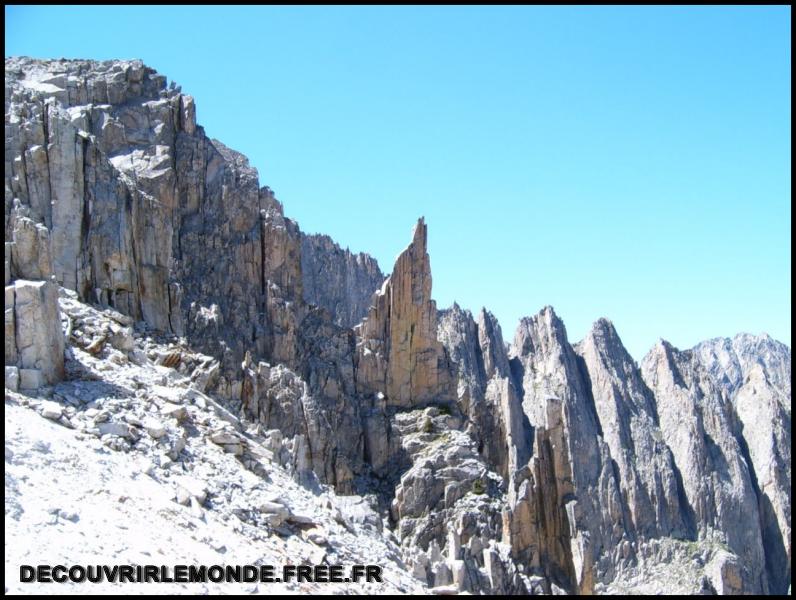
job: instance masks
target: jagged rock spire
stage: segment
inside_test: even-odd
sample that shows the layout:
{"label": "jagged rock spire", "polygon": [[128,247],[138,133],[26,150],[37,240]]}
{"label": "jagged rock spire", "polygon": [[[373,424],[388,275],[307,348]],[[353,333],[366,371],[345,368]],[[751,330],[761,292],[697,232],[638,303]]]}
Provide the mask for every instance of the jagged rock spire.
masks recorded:
{"label": "jagged rock spire", "polygon": [[621,477],[626,501],[633,525],[638,535],[649,537],[660,535],[673,535],[681,539],[691,534],[685,515],[685,508],[680,506],[679,498],[681,491],[678,486],[674,459],[657,424],[658,419],[653,394],[643,381],[639,370],[623,345],[612,322],[602,317],[593,326],[584,339],[575,349],[583,365],[582,371],[588,382],[604,440],[608,445]]}
{"label": "jagged rock spire", "polygon": [[427,227],[422,216],[414,228],[412,241],[396,260],[392,274],[374,296],[367,316],[356,329],[359,338],[358,353],[357,386],[360,392],[367,394],[385,394],[388,404],[405,407],[437,401],[447,402],[454,398],[453,379],[447,354],[437,338],[437,305],[431,298],[431,277],[430,260],[427,250]]}

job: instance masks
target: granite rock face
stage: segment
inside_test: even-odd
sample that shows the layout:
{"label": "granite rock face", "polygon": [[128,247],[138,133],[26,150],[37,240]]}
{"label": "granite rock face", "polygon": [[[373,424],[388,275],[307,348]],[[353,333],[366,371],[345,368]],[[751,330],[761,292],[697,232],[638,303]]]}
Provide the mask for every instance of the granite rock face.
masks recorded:
{"label": "granite rock face", "polygon": [[380,288],[385,278],[375,259],[364,253],[353,254],[347,249],[343,250],[328,235],[301,235],[301,262],[304,298],[307,303],[326,308],[332,315],[335,323],[343,327],[355,327],[367,314],[373,294]]}
{"label": "granite rock face", "polygon": [[[143,432],[162,447],[163,466],[186,467],[185,439],[169,437],[177,425],[189,429],[197,408],[216,407],[207,441],[233,460],[253,461],[252,450],[316,495],[333,487],[347,513],[337,524],[388,540],[394,562],[435,592],[546,593],[782,593],[789,589],[791,549],[790,348],[763,335],[711,340],[685,352],[659,342],[639,365],[629,356],[611,322],[601,318],[581,342],[571,344],[562,321],[549,306],[521,321],[508,348],[496,318],[486,308],[474,314],[456,305],[438,312],[432,294],[426,223],[421,219],[386,280],[372,258],[343,250],[325,235],[304,235],[244,156],[207,137],[196,121],[195,101],[141,61],[46,61],[6,58],[6,174],[5,178],[6,388],[36,395],[58,384],[67,390],[83,377],[71,357],[78,356],[96,378],[130,369],[147,373],[147,389],[118,401],[133,412],[143,412],[146,393],[166,394],[156,420],[108,422],[102,411],[92,412],[93,428],[113,451],[127,452]],[[235,507],[243,521],[259,511],[270,528],[301,518],[266,500],[257,507]],[[35,399],[44,417],[68,427],[75,411]],[[194,406],[168,394],[172,380]],[[311,543],[335,542],[316,530]]]}
{"label": "granite rock face", "polygon": [[692,532],[679,501],[679,491],[674,460],[659,427],[655,399],[643,380],[637,366],[624,348],[615,329],[608,320],[598,320],[585,338],[576,348],[584,366],[583,374],[587,377],[603,437],[617,466],[634,534],[643,538],[666,536],[687,538]]}
{"label": "granite rock face", "polygon": [[281,207],[267,188],[259,189],[257,174],[245,157],[208,138],[196,124],[194,100],[139,61],[39,61],[23,58],[6,60],[6,238],[10,233],[10,211],[19,205],[32,220],[49,228],[54,276],[59,284],[78,293],[81,299],[111,307],[158,330],[189,336],[196,344],[221,357],[227,370],[239,362],[250,348],[259,355],[288,360],[296,323],[277,304],[301,298],[300,243],[298,228],[281,214]]}
{"label": "granite rock face", "polygon": [[693,519],[702,536],[717,536],[740,559],[739,586],[744,592],[763,593],[768,592],[758,501],[753,482],[753,472],[738,439],[740,432],[732,405],[726,396],[716,385],[693,351],[678,351],[666,342],[659,342],[642,361],[643,378],[656,395],[662,433],[672,452],[681,475],[686,499],[687,516]]}
{"label": "granite rock face", "polygon": [[694,352],[717,386],[727,395],[740,422],[741,434],[739,441],[752,470],[753,484],[757,489],[769,584],[773,592],[785,593],[790,582],[791,564],[791,371],[790,349],[766,335],[756,336],[741,334],[732,339],[716,339],[704,342],[694,348]]}
{"label": "granite rock face", "polygon": [[[42,385],[56,383],[62,379],[64,366],[64,342],[57,302],[59,288],[51,281],[32,281],[20,279],[6,287],[6,365],[14,365],[19,368],[20,388],[37,388]],[[9,313],[13,315],[11,322],[13,331],[9,332]]]}

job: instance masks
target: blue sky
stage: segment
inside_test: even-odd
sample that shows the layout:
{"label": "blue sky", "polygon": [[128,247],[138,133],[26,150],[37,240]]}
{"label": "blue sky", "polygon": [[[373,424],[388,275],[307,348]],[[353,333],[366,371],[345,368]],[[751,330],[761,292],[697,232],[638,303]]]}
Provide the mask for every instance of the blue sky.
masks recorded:
{"label": "blue sky", "polygon": [[328,233],[342,245],[374,255],[385,272],[409,240],[416,217],[427,217],[434,296],[441,308],[455,301],[474,312],[484,305],[497,315],[509,341],[519,319],[550,303],[565,321],[571,341],[580,340],[597,317],[610,317],[630,352],[639,360],[659,336],[684,349],[709,337],[766,332],[790,345],[791,273],[791,48],[790,7],[556,8],[532,7],[232,7],[6,7],[6,55],[79,58],[141,58],[197,99],[197,118],[209,134],[246,155],[304,231]]}

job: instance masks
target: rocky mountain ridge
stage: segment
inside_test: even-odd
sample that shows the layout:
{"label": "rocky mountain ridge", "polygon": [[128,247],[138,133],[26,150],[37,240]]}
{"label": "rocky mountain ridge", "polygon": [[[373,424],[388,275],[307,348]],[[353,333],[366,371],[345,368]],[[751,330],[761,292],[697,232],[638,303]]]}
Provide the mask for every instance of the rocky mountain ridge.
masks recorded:
{"label": "rocky mountain ridge", "polygon": [[[274,445],[265,461],[309,490],[332,490],[341,497],[370,498],[403,555],[392,567],[439,592],[548,593],[625,592],[667,586],[663,591],[735,593],[783,593],[790,587],[790,349],[766,336],[711,340],[683,352],[662,341],[638,364],[628,354],[611,322],[601,318],[581,342],[570,344],[563,323],[550,306],[521,321],[508,350],[495,317],[484,309],[476,317],[457,306],[439,312],[432,298],[426,223],[421,219],[387,279],[369,256],[342,251],[329,237],[304,235],[243,156],[206,137],[196,122],[194,100],[140,61],[46,61],[6,58],[6,401],[18,402],[17,389],[34,399],[59,397],[59,387],[85,377],[66,368],[75,352],[180,372],[187,388],[208,398]],[[91,323],[77,327],[61,296],[120,316],[90,335]],[[141,356],[132,330],[174,337],[182,350],[160,357]],[[144,451],[124,431],[105,429],[106,444],[116,452]],[[222,444],[245,468],[246,454],[233,434]],[[170,459],[184,469],[192,464],[181,448]],[[677,580],[660,576],[666,568],[681,575]]]}

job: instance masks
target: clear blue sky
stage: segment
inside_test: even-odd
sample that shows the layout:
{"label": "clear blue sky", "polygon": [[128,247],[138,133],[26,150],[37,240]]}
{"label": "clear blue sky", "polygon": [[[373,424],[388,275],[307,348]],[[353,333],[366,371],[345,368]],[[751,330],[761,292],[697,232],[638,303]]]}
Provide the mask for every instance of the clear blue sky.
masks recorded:
{"label": "clear blue sky", "polygon": [[426,215],[435,296],[441,308],[455,301],[474,311],[485,305],[498,316],[508,341],[519,319],[550,303],[565,321],[571,340],[578,341],[599,316],[611,318],[631,353],[639,360],[659,336],[684,349],[705,338],[764,331],[790,345],[791,273],[791,7],[610,8],[470,7],[388,8],[6,7],[6,55],[94,58],[141,58],[197,99],[197,117],[209,135],[246,154],[304,231],[328,233],[342,245],[374,255],[386,272],[408,241],[417,216]]}

